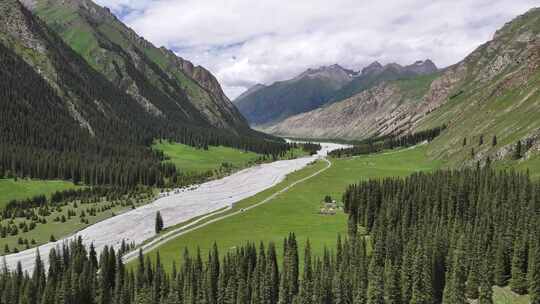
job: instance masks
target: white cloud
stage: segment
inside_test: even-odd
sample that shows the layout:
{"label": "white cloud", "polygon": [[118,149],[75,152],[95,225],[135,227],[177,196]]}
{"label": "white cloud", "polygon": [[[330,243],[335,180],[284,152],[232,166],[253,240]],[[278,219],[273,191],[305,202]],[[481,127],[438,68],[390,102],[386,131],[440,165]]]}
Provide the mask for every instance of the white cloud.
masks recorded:
{"label": "white cloud", "polygon": [[494,31],[517,15],[525,12],[538,2],[530,0],[440,0],[398,0],[376,1],[342,0],[298,0],[292,1],[256,0],[97,0],[98,3],[109,7],[141,35],[159,46],[163,45],[173,49],[181,56],[205,67],[215,73],[229,96],[233,98],[255,83],[268,83],[293,77],[307,68],[336,63],[352,68],[357,69],[375,60],[406,64],[421,59],[430,58],[439,66],[450,65],[460,60],[480,44],[490,39]]}

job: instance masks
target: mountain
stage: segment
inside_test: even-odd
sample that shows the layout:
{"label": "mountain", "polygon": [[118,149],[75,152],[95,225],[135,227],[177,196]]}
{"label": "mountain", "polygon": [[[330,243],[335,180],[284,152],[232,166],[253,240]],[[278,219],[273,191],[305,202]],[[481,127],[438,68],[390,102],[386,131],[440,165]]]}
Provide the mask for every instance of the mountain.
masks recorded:
{"label": "mountain", "polygon": [[[347,99],[310,112],[291,117],[280,123],[264,130],[277,134],[301,137],[325,137],[364,138],[377,135],[393,134],[397,135],[447,125],[447,129],[429,147],[429,156],[446,160],[451,164],[471,163],[480,160],[505,158],[513,151],[517,141],[522,141],[529,156],[540,149],[540,8],[535,8],[507,24],[496,32],[492,40],[480,46],[463,60],[435,74],[384,82]],[[375,71],[380,71],[380,64],[367,67]],[[497,140],[495,145],[490,145],[495,135]],[[461,144],[465,137],[468,143],[465,147]]]}
{"label": "mountain", "polygon": [[312,111],[292,116],[277,124],[262,128],[263,131],[278,135],[305,138],[333,138],[354,139],[365,138],[375,135],[382,135],[399,133],[410,128],[410,121],[402,117],[419,105],[422,97],[429,89],[432,82],[438,74],[432,74],[405,79],[382,83],[342,101],[329,104]]}
{"label": "mountain", "polygon": [[430,59],[423,61],[418,61],[411,65],[404,66],[394,63],[385,65],[375,62],[367,66],[359,73],[335,65],[308,70],[291,80],[274,83],[273,85],[248,91],[235,100],[236,105],[252,125],[262,125],[267,127],[280,122],[290,116],[312,110],[327,104],[347,98],[384,81],[399,79],[435,73],[438,69]]}
{"label": "mountain", "polygon": [[40,18],[95,69],[101,73],[112,83],[131,96],[149,113],[156,116],[169,115],[171,107],[187,114],[191,111],[186,108],[195,108],[210,125],[238,133],[248,128],[246,121],[225,95],[215,77],[207,70],[175,55],[171,50],[156,47],[119,21],[109,10],[98,5],[89,0],[24,0],[24,5]]}
{"label": "mountain", "polygon": [[338,65],[331,65],[305,71],[293,79],[285,81],[277,82],[271,85],[263,87],[259,86],[255,89],[250,90],[235,100],[236,105],[240,111],[252,125],[257,125],[266,124],[282,120],[292,115],[312,110],[326,103],[336,91],[352,80],[353,72]]}
{"label": "mountain", "polygon": [[237,103],[243,99],[256,92],[257,91],[266,87],[264,84],[260,84],[260,83],[251,87],[247,90],[238,96],[238,97],[232,102]]}
{"label": "mountain", "polygon": [[[130,49],[138,62],[131,62],[128,55],[115,45],[107,45],[107,57],[95,57],[95,62],[88,61],[68,45],[55,31],[16,0],[3,0],[0,4],[0,127],[0,176],[71,180],[91,185],[109,185],[132,187],[139,184],[163,186],[167,182],[173,182],[177,174],[174,167],[160,164],[164,156],[149,147],[156,138],[166,138],[194,146],[222,145],[269,154],[281,153],[287,147],[282,141],[268,141],[270,137],[251,130],[240,116],[226,117],[226,112],[207,104],[208,112],[201,110],[201,104],[194,104],[176,78],[169,78],[155,65],[135,49]],[[201,86],[193,80],[189,83],[200,92],[218,98],[220,91],[213,76],[201,69],[185,63],[187,69],[192,69],[192,79],[199,79]],[[118,71],[108,74],[96,68],[104,68],[103,62],[110,62]],[[159,75],[150,80],[146,75]],[[214,116],[215,120],[210,119],[212,113],[223,117]],[[119,74],[123,78],[111,79]]]}
{"label": "mountain", "polygon": [[438,70],[436,66],[429,58],[423,61],[417,61],[410,65],[404,66],[394,63],[383,65],[376,61],[364,68],[358,77],[356,77],[349,83],[343,87],[332,96],[331,102],[339,101],[355,95],[384,81],[388,81],[413,77],[423,75],[427,75],[435,73]]}

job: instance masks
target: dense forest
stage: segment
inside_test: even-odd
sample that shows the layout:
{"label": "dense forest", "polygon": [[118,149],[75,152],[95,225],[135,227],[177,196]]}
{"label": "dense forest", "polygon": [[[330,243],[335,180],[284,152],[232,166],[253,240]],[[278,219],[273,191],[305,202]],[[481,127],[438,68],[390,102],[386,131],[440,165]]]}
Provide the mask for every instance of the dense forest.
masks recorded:
{"label": "dense forest", "polygon": [[385,136],[370,138],[354,144],[353,147],[338,149],[330,152],[329,155],[335,157],[347,157],[366,154],[376,153],[388,149],[392,149],[400,147],[409,147],[425,141],[431,141],[441,133],[447,126],[443,126],[410,134],[398,136]]}
{"label": "dense forest", "polygon": [[[58,69],[62,69],[58,81],[78,94],[73,97],[73,105],[67,106],[55,90],[29,65],[9,49],[0,44],[0,105],[2,109],[0,116],[0,176],[15,177],[27,177],[47,179],[57,178],[92,185],[111,185],[130,187],[139,184],[163,186],[165,180],[178,174],[173,166],[160,163],[164,155],[149,148],[155,138],[164,138],[204,149],[211,145],[222,145],[255,152],[275,158],[285,154],[291,147],[282,141],[253,134],[235,135],[223,130],[201,127],[194,123],[186,124],[184,117],[159,118],[147,115],[141,108],[133,107],[129,96],[119,91],[98,73],[92,70],[70,50],[63,50],[60,54],[73,57],[69,60],[80,60],[80,70],[88,69],[89,79],[81,79],[63,64],[66,58],[54,58]],[[115,112],[99,112],[99,109],[115,108]],[[123,113],[124,117],[107,117],[112,113]],[[73,119],[79,116],[82,111],[87,119]],[[101,105],[96,108],[93,104],[99,101]],[[88,83],[98,84],[90,87]]]}
{"label": "dense forest", "polygon": [[[140,254],[137,265],[132,268],[125,268],[120,255],[109,247],[98,256],[92,247],[87,250],[80,241],[52,251],[48,270],[38,257],[32,274],[22,272],[20,267],[11,271],[6,268],[0,274],[0,302],[4,304],[33,303],[128,303],[283,304],[287,303],[354,304],[430,304],[434,303],[465,304],[470,299],[478,299],[479,304],[492,304],[492,285],[508,286],[518,294],[529,293],[533,304],[540,304],[540,183],[531,181],[526,174],[495,171],[488,167],[483,168],[415,174],[405,179],[393,178],[366,181],[349,186],[344,195],[345,210],[349,215],[349,236],[343,239],[338,236],[335,249],[325,249],[322,256],[313,256],[308,240],[301,260],[295,235],[291,234],[284,239],[282,254],[277,252],[275,244],[257,245],[249,243],[223,255],[218,254],[217,245],[208,253],[184,253],[181,264],[173,264],[171,272],[166,272],[158,256],[154,263]],[[365,227],[369,234],[360,234],[359,226]]]}

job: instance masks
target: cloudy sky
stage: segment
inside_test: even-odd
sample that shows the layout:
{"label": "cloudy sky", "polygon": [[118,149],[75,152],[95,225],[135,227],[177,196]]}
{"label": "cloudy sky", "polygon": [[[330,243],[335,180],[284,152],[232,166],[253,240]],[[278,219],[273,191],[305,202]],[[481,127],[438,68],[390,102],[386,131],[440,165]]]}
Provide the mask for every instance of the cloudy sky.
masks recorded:
{"label": "cloudy sky", "polygon": [[109,7],[119,17],[137,32],[158,46],[166,46],[181,56],[207,68],[217,76],[228,96],[234,98],[249,87],[257,83],[269,84],[275,81],[291,78],[308,68],[337,63],[356,70],[375,60],[385,63],[394,62],[405,64],[430,57],[440,68],[452,64],[460,60],[480,44],[490,39],[495,30],[514,17],[539,4],[538,0],[383,0],[376,1],[358,0],[144,0],[96,0],[99,4]]}

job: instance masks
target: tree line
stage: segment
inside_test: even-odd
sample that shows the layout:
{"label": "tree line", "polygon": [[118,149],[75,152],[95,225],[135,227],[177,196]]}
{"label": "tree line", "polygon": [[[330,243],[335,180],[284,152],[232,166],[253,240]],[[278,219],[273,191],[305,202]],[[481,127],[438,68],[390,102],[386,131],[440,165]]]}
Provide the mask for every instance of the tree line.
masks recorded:
{"label": "tree line", "polygon": [[431,141],[441,133],[447,127],[445,126],[435,128],[404,135],[400,136],[390,136],[376,137],[365,140],[355,144],[353,147],[339,149],[329,152],[329,155],[336,158],[376,153],[384,150],[397,148],[400,147],[409,147],[425,141]]}
{"label": "tree line", "polygon": [[510,285],[511,290],[519,294],[530,293],[534,303],[540,303],[538,262],[540,258],[540,183],[529,178],[527,174],[512,172],[498,172],[488,167],[457,171],[438,171],[432,174],[418,173],[405,179],[391,178],[361,182],[350,186],[344,194],[344,209],[349,215],[349,232],[353,235],[357,233],[359,226],[365,227],[373,238],[375,248],[371,259],[381,272],[390,265],[399,265],[399,288],[402,303],[465,303],[466,299],[479,299],[479,303],[491,303],[491,285],[505,286]]}
{"label": "tree line", "polygon": [[[249,130],[240,130],[238,134],[210,127],[197,117],[155,117],[145,112],[142,108],[133,106],[136,102],[128,95],[120,91],[100,74],[92,69],[76,54],[67,48],[61,49],[62,42],[57,36],[47,36],[59,48],[51,60],[59,71],[56,77],[60,86],[73,93],[69,102],[26,62],[11,50],[0,43],[0,109],[0,177],[24,177],[71,180],[89,185],[113,185],[123,187],[133,187],[139,184],[155,186],[162,186],[179,172],[169,164],[162,164],[163,154],[150,148],[154,139],[162,138],[204,149],[211,145],[221,145],[258,153],[275,158],[285,154],[291,147],[284,141]],[[67,62],[78,62],[76,70],[85,72],[77,75]]]}
{"label": "tree line", "polygon": [[[488,167],[453,171],[440,171],[430,174],[418,173],[404,179],[392,178],[365,181],[350,185],[344,195],[345,210],[349,216],[349,232],[347,238],[338,237],[334,249],[324,249],[321,256],[312,255],[309,240],[301,253],[295,234],[291,233],[283,242],[283,251],[278,253],[274,243],[256,245],[250,242],[220,255],[216,245],[207,253],[185,251],[178,266],[174,261],[170,272],[165,270],[158,253],[154,261],[140,252],[136,266],[128,268],[123,265],[121,255],[111,248],[104,249],[99,257],[92,246],[87,250],[80,240],[50,252],[50,266],[47,271],[38,254],[32,274],[24,273],[19,266],[10,272],[6,267],[0,274],[0,298],[2,304],[37,303],[121,303],[260,304],[432,304],[436,303],[465,304],[476,298],[479,304],[492,304],[492,285],[509,286],[515,293],[529,293],[532,304],[540,304],[540,183],[531,181],[526,174],[511,172],[497,172]],[[368,234],[360,233],[358,226],[364,226]]]}

